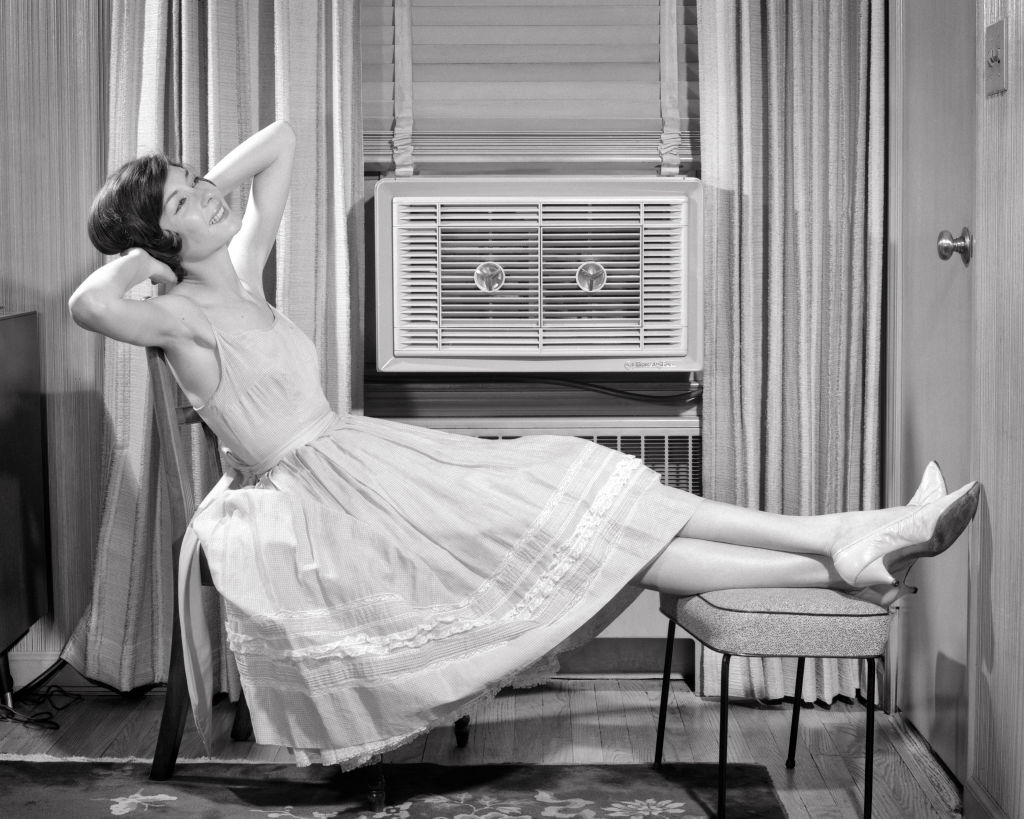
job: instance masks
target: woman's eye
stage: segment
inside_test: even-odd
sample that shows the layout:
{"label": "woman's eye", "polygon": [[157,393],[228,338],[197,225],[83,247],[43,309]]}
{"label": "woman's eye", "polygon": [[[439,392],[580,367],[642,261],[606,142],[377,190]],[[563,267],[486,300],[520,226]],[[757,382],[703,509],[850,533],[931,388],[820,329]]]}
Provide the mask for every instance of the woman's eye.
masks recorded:
{"label": "woman's eye", "polygon": [[179,213],[186,201],[185,197],[183,197],[178,200],[177,205],[175,209],[175,214]]}

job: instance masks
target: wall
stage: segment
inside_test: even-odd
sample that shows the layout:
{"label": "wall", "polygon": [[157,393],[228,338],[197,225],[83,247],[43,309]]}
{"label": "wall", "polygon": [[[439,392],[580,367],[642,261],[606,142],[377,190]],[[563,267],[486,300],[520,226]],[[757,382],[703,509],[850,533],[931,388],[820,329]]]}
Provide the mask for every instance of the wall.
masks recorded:
{"label": "wall", "polygon": [[975,295],[976,367],[974,447],[975,472],[984,484],[983,501],[971,546],[970,709],[968,749],[968,777],[965,783],[965,816],[1024,816],[1024,659],[1024,608],[1021,591],[1024,580],[1024,549],[1020,548],[1024,519],[1021,497],[1024,481],[1024,332],[1021,317],[1024,312],[1024,101],[1024,4],[1019,0],[988,0],[978,5],[977,55],[986,56],[985,27],[997,20],[1006,20],[1008,91],[991,97],[985,94],[983,72],[979,70],[978,173],[976,186],[978,270]]}
{"label": "wall", "polygon": [[22,684],[50,666],[85,609],[90,597],[93,554],[101,512],[101,440],[105,420],[101,392],[102,349],[98,339],[76,327],[67,315],[66,300],[77,283],[102,261],[88,242],[83,218],[105,172],[106,73],[109,48],[109,0],[4,0],[0,5],[0,46],[4,67],[0,88],[0,108],[3,112],[0,214],[0,309],[11,312],[34,310],[40,314],[44,389],[46,396],[54,599],[54,615],[38,623],[10,656],[16,684]]}

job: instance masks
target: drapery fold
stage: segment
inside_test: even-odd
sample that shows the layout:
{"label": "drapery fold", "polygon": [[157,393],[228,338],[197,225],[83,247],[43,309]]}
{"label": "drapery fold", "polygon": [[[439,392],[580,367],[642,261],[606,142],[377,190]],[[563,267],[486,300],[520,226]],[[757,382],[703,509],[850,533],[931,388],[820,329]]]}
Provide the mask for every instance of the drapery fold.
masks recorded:
{"label": "drapery fold", "polygon": [[[703,437],[705,495],[719,500],[776,512],[812,514],[877,506],[880,496],[880,435],[885,77],[885,3],[881,0],[822,4],[813,0],[698,0],[698,37],[701,97],[702,176],[705,187],[706,354]],[[736,660],[731,685],[734,695],[776,698],[789,694],[781,660]],[[828,700],[857,688],[858,672],[855,661],[820,661],[808,671],[804,696]],[[717,658],[709,657],[704,692],[717,693]]]}
{"label": "drapery fold", "polygon": [[[360,307],[362,243],[362,132],[359,109],[358,3],[299,0],[270,4],[231,0],[200,4],[183,0],[113,0],[108,165],[111,172],[131,157],[158,150],[202,172],[251,134],[274,119],[289,119],[298,135],[293,190],[282,224],[277,247],[263,277],[269,294],[315,340],[328,396],[339,412],[353,408],[352,351],[359,334],[353,316]],[[170,646],[173,591],[171,544],[151,406],[145,351],[108,340],[105,345],[104,398],[111,420],[104,448],[106,494],[94,575],[92,604],[62,652],[62,657],[89,678],[123,691],[166,680]],[[237,675],[222,642],[215,646],[222,690],[237,691]],[[209,589],[204,603],[214,636],[223,632],[219,597]],[[214,480],[197,457],[192,475],[200,497]],[[247,188],[229,195],[233,207],[243,207]],[[150,285],[140,285],[134,297],[152,295]]]}

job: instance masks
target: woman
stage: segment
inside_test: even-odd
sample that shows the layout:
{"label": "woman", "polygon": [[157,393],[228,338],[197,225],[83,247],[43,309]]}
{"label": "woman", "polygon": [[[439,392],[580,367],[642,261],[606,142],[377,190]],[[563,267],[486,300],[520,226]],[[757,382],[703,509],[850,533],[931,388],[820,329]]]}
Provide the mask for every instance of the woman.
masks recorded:
{"label": "woman", "polygon": [[[201,543],[216,586],[226,601],[228,639],[238,664],[258,742],[292,746],[298,762],[357,764],[463,712],[468,703],[524,676],[551,674],[551,656],[591,636],[642,587],[683,595],[727,587],[821,586],[853,591],[884,606],[908,589],[902,582],[914,559],[948,549],[975,513],[980,488],[974,482],[948,495],[938,467],[931,464],[907,507],[806,517],[776,515],[719,504],[665,486],[636,459],[571,437],[539,436],[497,443],[332,412],[320,388],[314,348],[298,329],[266,301],[261,277],[288,195],[295,139],[289,125],[280,121],[256,133],[201,177],[158,156],[130,161],[109,179],[94,201],[88,229],[99,251],[122,255],[89,275],[68,303],[76,323],[130,344],[161,347],[184,393],[219,437],[230,473],[203,503],[191,522],[189,543]],[[171,285],[169,293],[142,301],[126,299],[127,291],[146,280]],[[222,195],[252,179],[245,215],[234,214]],[[210,691],[192,686],[199,721]]]}

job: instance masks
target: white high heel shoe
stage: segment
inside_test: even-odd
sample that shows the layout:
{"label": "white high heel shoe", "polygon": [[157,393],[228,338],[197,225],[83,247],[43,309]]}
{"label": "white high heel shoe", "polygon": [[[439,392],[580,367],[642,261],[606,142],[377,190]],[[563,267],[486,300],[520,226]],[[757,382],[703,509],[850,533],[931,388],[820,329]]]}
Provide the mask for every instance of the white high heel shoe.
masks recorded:
{"label": "white high heel shoe", "polygon": [[946,550],[961,534],[975,514],[980,494],[980,484],[972,481],[954,492],[920,506],[910,506],[907,514],[834,551],[831,557],[837,573],[850,585],[862,587],[886,584],[901,585],[891,572],[900,570],[904,579],[915,559],[936,555]]}
{"label": "white high heel shoe", "polygon": [[[896,584],[890,583],[868,586],[856,591],[849,592],[850,595],[884,608],[889,608],[905,596],[917,593],[918,588],[906,584],[906,571],[903,578]],[[939,465],[933,460],[926,465],[919,486],[908,503],[907,507],[921,507],[946,495],[948,491]]]}
{"label": "white high heel shoe", "polygon": [[907,505],[911,507],[919,507],[938,499],[947,494],[946,484],[939,465],[933,460],[926,465],[919,486]]}

